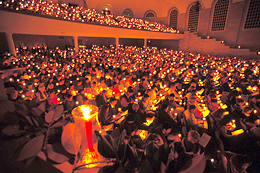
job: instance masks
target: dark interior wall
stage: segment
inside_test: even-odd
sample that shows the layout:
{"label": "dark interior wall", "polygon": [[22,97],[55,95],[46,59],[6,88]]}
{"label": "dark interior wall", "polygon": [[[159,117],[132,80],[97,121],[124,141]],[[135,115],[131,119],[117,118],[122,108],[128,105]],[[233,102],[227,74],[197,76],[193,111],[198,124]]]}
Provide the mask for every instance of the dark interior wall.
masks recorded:
{"label": "dark interior wall", "polygon": [[1,39],[0,44],[0,54],[2,54],[7,51],[8,51],[8,46],[5,33],[0,32],[0,41]]}
{"label": "dark interior wall", "polygon": [[26,47],[30,48],[34,46],[40,46],[45,45],[49,47],[50,48],[54,48],[58,47],[62,49],[63,49],[67,46],[72,46],[74,45],[73,41],[73,37],[67,36],[55,36],[37,35],[18,34],[13,34],[13,36],[15,47],[24,46],[28,46]]}
{"label": "dark interior wall", "polygon": [[210,37],[225,41],[225,44],[231,47],[235,47],[240,46],[243,48],[248,48],[252,50],[253,51],[260,51],[260,28],[250,29],[244,29],[245,22],[248,10],[249,0],[245,0],[245,1],[236,2],[236,3],[231,2],[229,8],[227,17],[226,26],[224,31],[211,31],[211,29],[215,5],[215,3],[214,2],[212,8],[208,9],[205,9],[201,10],[199,20],[198,35],[202,37],[210,36]]}
{"label": "dark interior wall", "polygon": [[[211,31],[211,29],[215,5],[215,3],[212,7],[209,12],[206,13],[203,9],[200,14],[199,25],[199,33],[198,31],[199,36],[209,36],[215,38],[217,38],[217,40],[224,40],[226,44],[232,47],[235,47],[239,29],[241,21],[242,13],[243,15],[244,2],[241,2],[237,3],[230,3],[230,4],[227,17],[225,29],[224,31]],[[206,31],[204,26],[208,26],[208,32]],[[208,21],[206,16],[205,15],[209,16],[208,17]]]}
{"label": "dark interior wall", "polygon": [[179,40],[168,40],[154,39],[151,39],[147,40],[147,46],[156,47],[159,49],[163,49],[165,48],[175,50],[179,50]]}
{"label": "dark interior wall", "polygon": [[177,30],[181,30],[179,31],[183,32],[188,28],[184,28],[186,27],[186,13],[180,13],[182,14],[178,14],[177,25]]}
{"label": "dark interior wall", "polygon": [[204,10],[200,10],[199,20],[198,27],[198,35],[203,36],[201,37],[206,37],[208,34],[210,22],[211,10],[212,9],[202,9]]}
{"label": "dark interior wall", "polygon": [[257,51],[256,52],[260,51],[260,28],[256,28],[244,29],[245,24],[247,16],[248,9],[250,1],[248,0],[246,0],[245,3],[245,5],[243,11],[242,19],[241,19],[239,31],[237,39],[236,44],[242,47],[243,48],[249,48],[253,51]]}
{"label": "dark interior wall", "polygon": [[128,46],[132,46],[143,47],[144,45],[144,39],[139,39],[125,38],[120,38],[119,41],[120,46],[121,45]]}
{"label": "dark interior wall", "polygon": [[245,29],[241,28],[237,41],[237,45],[241,46],[241,48],[250,48],[251,51],[259,52],[260,50],[260,29]]}
{"label": "dark interior wall", "polygon": [[79,45],[83,45],[88,47],[89,48],[93,47],[91,46],[93,45],[104,46],[109,47],[111,45],[115,45],[115,38],[107,37],[109,38],[99,37],[78,37],[78,39]]}
{"label": "dark interior wall", "polygon": [[[231,5],[230,5],[227,17],[226,27],[225,31],[224,38],[225,43],[231,46],[231,47],[235,47],[237,46],[236,43],[237,38],[240,25],[241,22],[241,18],[243,14],[244,2],[239,2],[241,3],[231,3]],[[212,31],[210,35],[213,33]]]}

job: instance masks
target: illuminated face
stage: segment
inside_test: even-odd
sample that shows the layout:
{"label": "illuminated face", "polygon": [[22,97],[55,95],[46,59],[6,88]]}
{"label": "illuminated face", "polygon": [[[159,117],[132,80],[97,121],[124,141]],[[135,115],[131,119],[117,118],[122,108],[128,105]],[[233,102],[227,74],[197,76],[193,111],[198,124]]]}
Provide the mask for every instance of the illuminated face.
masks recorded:
{"label": "illuminated face", "polygon": [[39,87],[39,91],[42,92],[46,91],[45,90],[45,88],[46,87],[43,86]]}
{"label": "illuminated face", "polygon": [[54,87],[54,85],[53,84],[49,84],[48,87],[49,89],[53,89]]}
{"label": "illuminated face", "polygon": [[12,94],[10,95],[12,99],[16,99],[18,97],[18,93],[19,92],[15,91],[10,93]]}

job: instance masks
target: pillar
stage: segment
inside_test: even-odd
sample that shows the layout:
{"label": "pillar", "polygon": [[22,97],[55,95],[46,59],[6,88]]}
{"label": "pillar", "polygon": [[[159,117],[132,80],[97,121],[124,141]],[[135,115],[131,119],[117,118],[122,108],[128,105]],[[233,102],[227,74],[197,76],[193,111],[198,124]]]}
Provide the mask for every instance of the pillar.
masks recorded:
{"label": "pillar", "polygon": [[114,38],[116,39],[116,48],[118,48],[119,44],[119,37]]}
{"label": "pillar", "polygon": [[73,36],[74,40],[74,42],[75,52],[79,52],[78,38],[78,36]]}
{"label": "pillar", "polygon": [[144,48],[148,47],[147,46],[147,38],[144,38]]}
{"label": "pillar", "polygon": [[6,33],[6,37],[9,51],[12,55],[16,56],[16,52],[14,43],[12,35],[12,33]]}

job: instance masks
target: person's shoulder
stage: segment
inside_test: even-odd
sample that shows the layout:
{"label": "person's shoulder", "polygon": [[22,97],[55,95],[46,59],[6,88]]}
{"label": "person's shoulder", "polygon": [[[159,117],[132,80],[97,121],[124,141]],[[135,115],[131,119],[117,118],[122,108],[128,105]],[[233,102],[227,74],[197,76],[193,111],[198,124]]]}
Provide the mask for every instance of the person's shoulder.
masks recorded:
{"label": "person's shoulder", "polygon": [[189,112],[190,111],[186,110],[185,109],[184,114],[188,114]]}

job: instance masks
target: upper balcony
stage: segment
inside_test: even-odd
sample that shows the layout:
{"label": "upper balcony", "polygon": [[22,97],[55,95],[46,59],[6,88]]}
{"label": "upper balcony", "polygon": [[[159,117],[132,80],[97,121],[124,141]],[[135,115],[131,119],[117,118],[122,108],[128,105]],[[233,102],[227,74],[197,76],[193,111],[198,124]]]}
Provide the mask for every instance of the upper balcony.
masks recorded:
{"label": "upper balcony", "polygon": [[103,37],[126,38],[154,39],[169,39],[178,40],[183,38],[184,34],[178,34],[163,32],[149,31],[134,29],[124,28],[105,25],[102,25],[90,23],[84,23],[72,21],[56,19],[51,17],[46,16],[34,15],[20,11],[16,12],[5,10],[0,10],[0,32],[3,32],[11,34],[21,34],[44,35],[69,36],[94,37]]}

